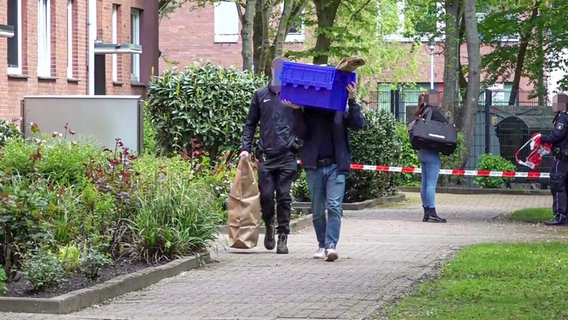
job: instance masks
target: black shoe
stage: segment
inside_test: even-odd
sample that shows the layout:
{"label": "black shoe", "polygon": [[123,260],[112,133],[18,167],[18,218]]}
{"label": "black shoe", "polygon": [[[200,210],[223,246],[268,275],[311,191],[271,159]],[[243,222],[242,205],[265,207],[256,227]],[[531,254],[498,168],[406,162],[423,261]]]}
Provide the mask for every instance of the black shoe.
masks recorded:
{"label": "black shoe", "polygon": [[272,224],[267,224],[266,226],[266,230],[264,240],[264,245],[267,250],[273,250],[275,247],[275,226]]}
{"label": "black shoe", "polygon": [[445,223],[447,222],[447,220],[438,216],[436,212],[435,208],[425,208],[426,212],[424,217],[423,222]]}
{"label": "black shoe", "polygon": [[277,253],[280,254],[288,254],[289,252],[287,246],[287,235],[283,233],[278,235]]}
{"label": "black shoe", "polygon": [[550,226],[568,225],[568,220],[566,217],[562,216],[555,216],[555,217],[553,220],[547,221],[543,224]]}

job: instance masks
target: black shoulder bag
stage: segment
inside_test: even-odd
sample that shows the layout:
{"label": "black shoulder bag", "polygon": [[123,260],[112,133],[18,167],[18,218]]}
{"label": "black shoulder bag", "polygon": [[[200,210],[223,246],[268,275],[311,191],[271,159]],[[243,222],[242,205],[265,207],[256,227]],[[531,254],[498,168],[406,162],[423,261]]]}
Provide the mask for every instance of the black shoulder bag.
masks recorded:
{"label": "black shoulder bag", "polygon": [[457,146],[457,134],[455,125],[448,122],[443,122],[432,120],[432,110],[426,110],[426,117],[421,117],[413,121],[409,126],[409,130],[408,130],[412,147],[417,150],[423,149],[427,149],[439,152],[446,155],[452,154],[455,150]]}

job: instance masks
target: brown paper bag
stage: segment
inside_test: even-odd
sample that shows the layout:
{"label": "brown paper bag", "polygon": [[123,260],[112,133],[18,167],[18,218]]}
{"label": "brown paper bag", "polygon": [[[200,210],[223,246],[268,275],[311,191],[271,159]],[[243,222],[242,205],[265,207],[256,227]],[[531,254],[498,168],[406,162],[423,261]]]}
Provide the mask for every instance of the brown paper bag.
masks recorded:
{"label": "brown paper bag", "polygon": [[359,67],[365,65],[365,61],[363,58],[357,57],[344,57],[338,64],[336,68],[337,69],[341,71],[353,72],[354,71]]}
{"label": "brown paper bag", "polygon": [[258,240],[261,216],[260,211],[260,202],[258,185],[254,175],[254,171],[250,157],[241,157],[239,161],[236,174],[233,185],[230,190],[228,208],[229,246],[233,248],[248,249],[255,247]]}

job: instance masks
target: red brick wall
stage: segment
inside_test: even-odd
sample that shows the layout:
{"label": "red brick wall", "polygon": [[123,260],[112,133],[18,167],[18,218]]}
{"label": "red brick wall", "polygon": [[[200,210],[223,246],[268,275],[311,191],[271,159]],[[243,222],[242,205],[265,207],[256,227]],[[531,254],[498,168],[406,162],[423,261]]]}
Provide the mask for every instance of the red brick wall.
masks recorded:
{"label": "red brick wall", "polygon": [[[29,0],[22,0],[22,33],[23,37],[22,48],[22,75],[7,75],[7,38],[0,38],[0,96],[0,118],[7,120],[17,119],[21,117],[21,102],[24,96],[33,95],[82,95],[88,93],[88,72],[87,68],[88,60],[88,32],[87,28],[88,14],[88,0],[73,0],[74,11],[73,58],[74,75],[72,79],[68,79],[67,74],[67,1],[59,0],[51,0],[51,63],[52,77],[40,79],[37,74],[37,1]],[[130,8],[133,7],[145,9],[144,0],[97,0],[98,5],[97,10],[97,32],[102,41],[111,43],[112,37],[112,3],[121,4],[121,14],[118,43],[130,42]],[[107,94],[127,94],[144,95],[145,86],[131,85],[130,76],[130,55],[119,55],[119,65],[122,85],[112,85],[112,61],[111,56],[107,55],[106,59],[107,81]],[[7,12],[7,0],[0,0],[0,12]],[[0,14],[0,24],[7,24],[7,14]],[[155,49],[150,46],[143,52],[150,54]]]}

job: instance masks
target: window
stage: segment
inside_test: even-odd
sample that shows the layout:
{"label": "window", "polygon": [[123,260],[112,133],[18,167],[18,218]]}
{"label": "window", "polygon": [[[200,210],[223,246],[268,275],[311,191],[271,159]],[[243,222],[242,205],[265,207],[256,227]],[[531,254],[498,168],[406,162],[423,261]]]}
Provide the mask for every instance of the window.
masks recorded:
{"label": "window", "polygon": [[285,40],[285,42],[304,42],[305,38],[304,27],[303,21],[301,21],[301,17],[303,15],[303,11],[301,15],[301,16],[295,18],[293,22],[292,21],[292,26],[289,30]]}
{"label": "window", "polygon": [[74,63],[73,54],[73,31],[74,27],[73,22],[73,0],[68,0],[67,3],[67,78],[70,79],[74,78],[73,61]]}
{"label": "window", "polygon": [[[131,43],[140,45],[140,25],[141,11],[137,9],[131,9]],[[140,54],[131,54],[131,82],[140,82]]]}
{"label": "window", "polygon": [[22,36],[21,32],[22,28],[21,18],[22,14],[21,7],[22,9],[21,0],[8,0],[7,7],[7,24],[14,27],[14,36],[7,39],[7,54],[8,74],[22,74]]}
{"label": "window", "polygon": [[214,34],[215,32],[214,41],[217,42],[229,42],[233,43],[238,41],[239,27],[239,19],[237,10],[235,2],[222,1],[214,5]]}
{"label": "window", "polygon": [[[112,43],[117,45],[118,41],[118,17],[119,5],[113,5],[112,8]],[[118,80],[118,55],[113,53],[112,58],[112,81],[117,82]]]}
{"label": "window", "polygon": [[38,76],[51,76],[51,40],[50,29],[51,25],[50,12],[50,0],[38,0],[38,42],[37,40],[38,48]]}

